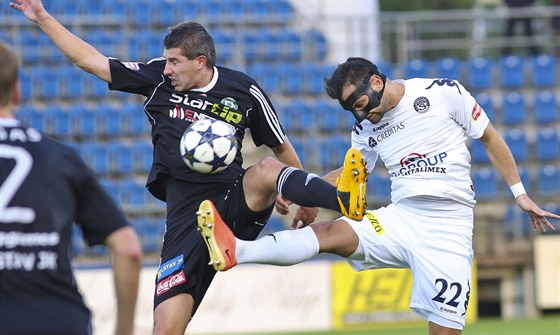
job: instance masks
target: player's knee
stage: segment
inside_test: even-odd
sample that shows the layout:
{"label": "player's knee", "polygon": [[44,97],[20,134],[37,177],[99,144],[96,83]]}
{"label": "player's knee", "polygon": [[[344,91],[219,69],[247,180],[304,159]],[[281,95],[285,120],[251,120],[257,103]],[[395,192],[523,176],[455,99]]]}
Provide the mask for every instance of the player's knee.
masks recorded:
{"label": "player's knee", "polygon": [[270,183],[274,185],[276,184],[276,180],[281,170],[285,165],[280,162],[271,156],[264,158],[258,163],[253,167],[257,173],[261,182],[266,183]]}
{"label": "player's knee", "polygon": [[322,222],[311,225],[318,239],[320,247],[320,252],[335,254],[344,257],[348,257],[355,252],[359,244],[358,238],[353,229],[343,220],[334,220],[336,221]]}

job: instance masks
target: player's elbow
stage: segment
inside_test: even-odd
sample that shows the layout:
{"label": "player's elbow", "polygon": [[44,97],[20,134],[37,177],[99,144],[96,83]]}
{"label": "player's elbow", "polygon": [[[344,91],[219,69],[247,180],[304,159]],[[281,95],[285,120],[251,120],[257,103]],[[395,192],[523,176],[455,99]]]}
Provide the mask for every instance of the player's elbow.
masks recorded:
{"label": "player's elbow", "polygon": [[119,229],[111,234],[107,239],[107,245],[115,258],[124,259],[133,264],[140,265],[143,258],[142,246],[139,238],[135,231],[132,227],[128,226]]}

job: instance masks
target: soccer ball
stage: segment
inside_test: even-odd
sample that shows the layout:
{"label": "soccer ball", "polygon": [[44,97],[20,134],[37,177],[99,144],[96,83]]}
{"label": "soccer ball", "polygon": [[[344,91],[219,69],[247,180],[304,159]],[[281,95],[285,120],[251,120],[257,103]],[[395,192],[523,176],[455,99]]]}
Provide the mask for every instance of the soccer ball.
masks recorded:
{"label": "soccer ball", "polygon": [[184,133],[180,141],[180,149],[181,155],[187,166],[194,171],[204,174],[211,174],[220,172],[227,168],[234,160],[236,156],[238,148],[234,128],[226,123],[222,121],[211,119],[202,119],[191,124]]}

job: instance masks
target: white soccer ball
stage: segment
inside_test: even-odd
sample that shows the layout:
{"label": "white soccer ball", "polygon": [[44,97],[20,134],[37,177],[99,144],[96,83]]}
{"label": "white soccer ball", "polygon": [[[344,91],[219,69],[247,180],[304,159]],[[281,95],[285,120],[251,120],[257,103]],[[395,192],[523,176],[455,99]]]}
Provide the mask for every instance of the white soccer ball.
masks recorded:
{"label": "white soccer ball", "polygon": [[180,141],[180,151],[183,159],[189,168],[203,174],[213,174],[224,170],[233,162],[236,156],[238,148],[234,127],[229,125],[223,121],[211,119],[203,119],[193,123],[187,128]]}

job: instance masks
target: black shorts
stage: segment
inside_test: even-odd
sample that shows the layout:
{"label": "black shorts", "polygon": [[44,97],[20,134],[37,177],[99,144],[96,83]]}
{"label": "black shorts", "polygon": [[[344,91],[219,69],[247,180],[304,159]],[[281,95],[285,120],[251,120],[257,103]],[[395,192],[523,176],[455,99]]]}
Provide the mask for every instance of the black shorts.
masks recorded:
{"label": "black shorts", "polygon": [[244,174],[240,176],[233,184],[196,184],[170,178],[167,182],[167,210],[166,229],[161,256],[160,265],[155,278],[154,308],[163,301],[180,293],[188,293],[193,297],[194,301],[193,315],[200,304],[216,272],[209,264],[208,252],[201,236],[197,230],[197,211],[202,200],[211,199],[220,215],[238,238],[246,240],[253,240],[257,237],[272,214],[274,204],[262,212],[252,212],[246,204],[242,182]]}

